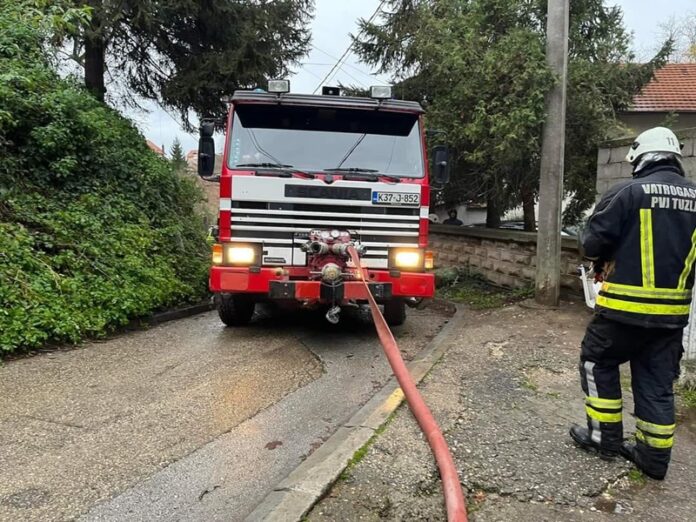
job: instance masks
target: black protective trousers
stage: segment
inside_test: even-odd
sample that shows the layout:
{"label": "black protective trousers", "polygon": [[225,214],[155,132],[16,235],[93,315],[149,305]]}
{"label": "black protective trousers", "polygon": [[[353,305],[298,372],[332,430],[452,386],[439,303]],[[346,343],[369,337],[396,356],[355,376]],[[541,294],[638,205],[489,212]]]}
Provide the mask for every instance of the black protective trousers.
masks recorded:
{"label": "black protective trousers", "polygon": [[624,324],[596,315],[589,325],[582,343],[580,370],[582,388],[585,394],[585,404],[588,426],[592,440],[608,451],[618,451],[623,439],[622,395],[619,366],[630,361],[637,430],[636,435],[636,465],[657,475],[665,475],[669,464],[675,428],[675,415],[673,383],[679,374],[679,365],[682,353],[682,329],[647,328]]}

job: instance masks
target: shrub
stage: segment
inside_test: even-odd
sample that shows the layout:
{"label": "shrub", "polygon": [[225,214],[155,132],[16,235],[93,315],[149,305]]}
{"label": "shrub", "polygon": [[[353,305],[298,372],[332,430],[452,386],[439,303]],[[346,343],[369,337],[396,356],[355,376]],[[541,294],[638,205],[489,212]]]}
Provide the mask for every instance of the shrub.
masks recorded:
{"label": "shrub", "polygon": [[206,291],[207,250],[203,222],[194,209],[201,196],[193,182],[173,172],[168,162],[154,155],[131,122],[97,101],[71,81],[60,79],[48,62],[43,49],[46,34],[35,13],[24,18],[18,9],[0,11],[0,354],[53,342],[77,342],[88,336],[97,336],[153,311],[200,298]]}

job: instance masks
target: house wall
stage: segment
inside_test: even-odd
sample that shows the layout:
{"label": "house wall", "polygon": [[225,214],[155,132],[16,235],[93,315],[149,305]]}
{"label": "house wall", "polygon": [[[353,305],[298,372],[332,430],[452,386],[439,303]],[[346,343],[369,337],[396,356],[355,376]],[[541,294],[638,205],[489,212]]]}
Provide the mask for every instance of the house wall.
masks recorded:
{"label": "house wall", "polygon": [[[467,268],[483,276],[490,281],[501,286],[516,288],[534,285],[536,270],[536,233],[508,230],[479,228],[451,227],[443,225],[432,225],[430,232],[430,249],[435,252],[435,268],[450,267]],[[577,273],[578,267],[582,262],[576,238],[562,238],[561,284],[563,288],[578,293],[582,293],[582,285]]]}
{"label": "house wall", "polygon": [[[599,197],[609,188],[618,182],[632,177],[632,166],[624,161],[634,138],[629,138],[611,141],[600,145],[598,153],[596,189]],[[688,178],[696,183],[696,128],[675,132],[684,144],[683,153],[683,164]]]}
{"label": "house wall", "polygon": [[[663,125],[668,117],[670,113],[660,112],[625,112],[620,114],[618,119],[629,129],[636,135],[646,130],[654,127]],[[680,130],[696,128],[696,113],[682,113],[677,115],[674,124],[670,126],[675,130]]]}

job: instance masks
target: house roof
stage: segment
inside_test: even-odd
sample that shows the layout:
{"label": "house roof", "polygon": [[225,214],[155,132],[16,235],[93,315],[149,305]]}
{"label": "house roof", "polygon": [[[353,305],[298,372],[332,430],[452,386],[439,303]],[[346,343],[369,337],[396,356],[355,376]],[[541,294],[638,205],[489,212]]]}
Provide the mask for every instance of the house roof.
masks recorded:
{"label": "house roof", "polygon": [[681,64],[668,64],[656,71],[655,76],[634,99],[634,103],[629,112],[696,112],[696,63],[683,63]]}
{"label": "house roof", "polygon": [[164,156],[164,151],[162,147],[160,147],[151,141],[151,140],[147,139],[146,142],[148,146],[152,151],[161,156]]}

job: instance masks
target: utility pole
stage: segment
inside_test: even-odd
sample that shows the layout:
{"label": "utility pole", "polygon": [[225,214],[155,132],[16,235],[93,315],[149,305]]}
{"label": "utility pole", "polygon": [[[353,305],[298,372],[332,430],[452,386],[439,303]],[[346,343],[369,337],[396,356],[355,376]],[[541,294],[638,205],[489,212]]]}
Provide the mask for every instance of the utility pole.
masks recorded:
{"label": "utility pole", "polygon": [[544,306],[558,306],[560,290],[561,222],[563,187],[565,132],[569,19],[569,0],[548,0],[546,57],[548,65],[557,77],[557,83],[546,97],[546,109],[547,117],[543,129],[543,138],[540,174],[539,219],[537,246],[537,263],[535,296],[536,304]]}

